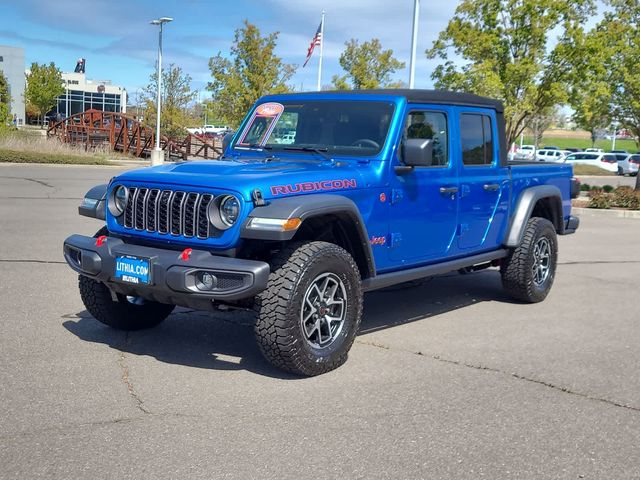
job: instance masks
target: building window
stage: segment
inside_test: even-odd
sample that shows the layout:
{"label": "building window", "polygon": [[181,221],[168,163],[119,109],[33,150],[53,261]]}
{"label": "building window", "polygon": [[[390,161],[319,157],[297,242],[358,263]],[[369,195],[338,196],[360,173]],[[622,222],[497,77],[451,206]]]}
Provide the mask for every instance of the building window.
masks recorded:
{"label": "building window", "polygon": [[3,62],[3,56],[0,56],[0,62]]}

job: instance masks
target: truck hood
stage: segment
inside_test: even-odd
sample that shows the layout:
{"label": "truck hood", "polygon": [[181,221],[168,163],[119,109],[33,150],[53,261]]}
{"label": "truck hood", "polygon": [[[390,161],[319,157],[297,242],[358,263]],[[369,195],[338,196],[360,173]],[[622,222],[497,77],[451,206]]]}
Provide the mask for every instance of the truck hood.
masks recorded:
{"label": "truck hood", "polygon": [[128,171],[119,176],[118,180],[135,183],[210,188],[233,190],[249,200],[254,189],[260,189],[265,198],[269,198],[306,193],[313,193],[369,187],[373,178],[371,164],[353,159],[345,161],[320,161],[300,159],[277,159],[268,162],[260,161],[245,162],[241,161],[197,161],[165,165]]}

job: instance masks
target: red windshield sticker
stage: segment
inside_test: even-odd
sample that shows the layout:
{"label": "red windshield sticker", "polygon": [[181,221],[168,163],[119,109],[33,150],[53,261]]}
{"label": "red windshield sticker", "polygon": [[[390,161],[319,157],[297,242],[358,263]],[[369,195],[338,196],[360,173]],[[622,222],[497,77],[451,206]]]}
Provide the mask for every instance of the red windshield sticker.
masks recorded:
{"label": "red windshield sticker", "polygon": [[281,115],[284,110],[284,106],[281,104],[273,102],[269,102],[271,103],[266,103],[261,105],[257,107],[256,111],[256,115],[260,116],[269,117],[273,117]]}
{"label": "red windshield sticker", "polygon": [[284,111],[284,105],[274,102],[269,102],[260,105],[255,109],[242,134],[237,146],[252,146],[264,147],[268,141],[275,127],[278,120]]}

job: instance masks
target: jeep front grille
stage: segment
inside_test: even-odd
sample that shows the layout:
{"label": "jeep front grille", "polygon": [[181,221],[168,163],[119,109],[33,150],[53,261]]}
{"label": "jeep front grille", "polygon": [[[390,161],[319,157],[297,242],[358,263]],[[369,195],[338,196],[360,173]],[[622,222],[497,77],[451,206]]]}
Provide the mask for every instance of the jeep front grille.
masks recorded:
{"label": "jeep front grille", "polygon": [[207,214],[208,208],[215,196],[209,194],[203,194],[191,192],[129,187],[128,199],[122,222],[125,228],[171,235],[207,239],[213,233]]}

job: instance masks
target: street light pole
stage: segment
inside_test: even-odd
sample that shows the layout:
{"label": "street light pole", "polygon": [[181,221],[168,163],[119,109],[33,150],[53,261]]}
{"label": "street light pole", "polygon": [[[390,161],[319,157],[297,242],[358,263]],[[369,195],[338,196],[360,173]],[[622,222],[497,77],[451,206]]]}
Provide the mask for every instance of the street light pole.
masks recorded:
{"label": "street light pole", "polygon": [[151,165],[161,165],[164,161],[164,153],[160,147],[160,133],[161,111],[162,74],[162,42],[163,24],[170,22],[174,19],[168,17],[163,17],[151,21],[150,24],[159,26],[158,56],[157,63],[157,104],[156,141],[156,145],[151,154]]}

